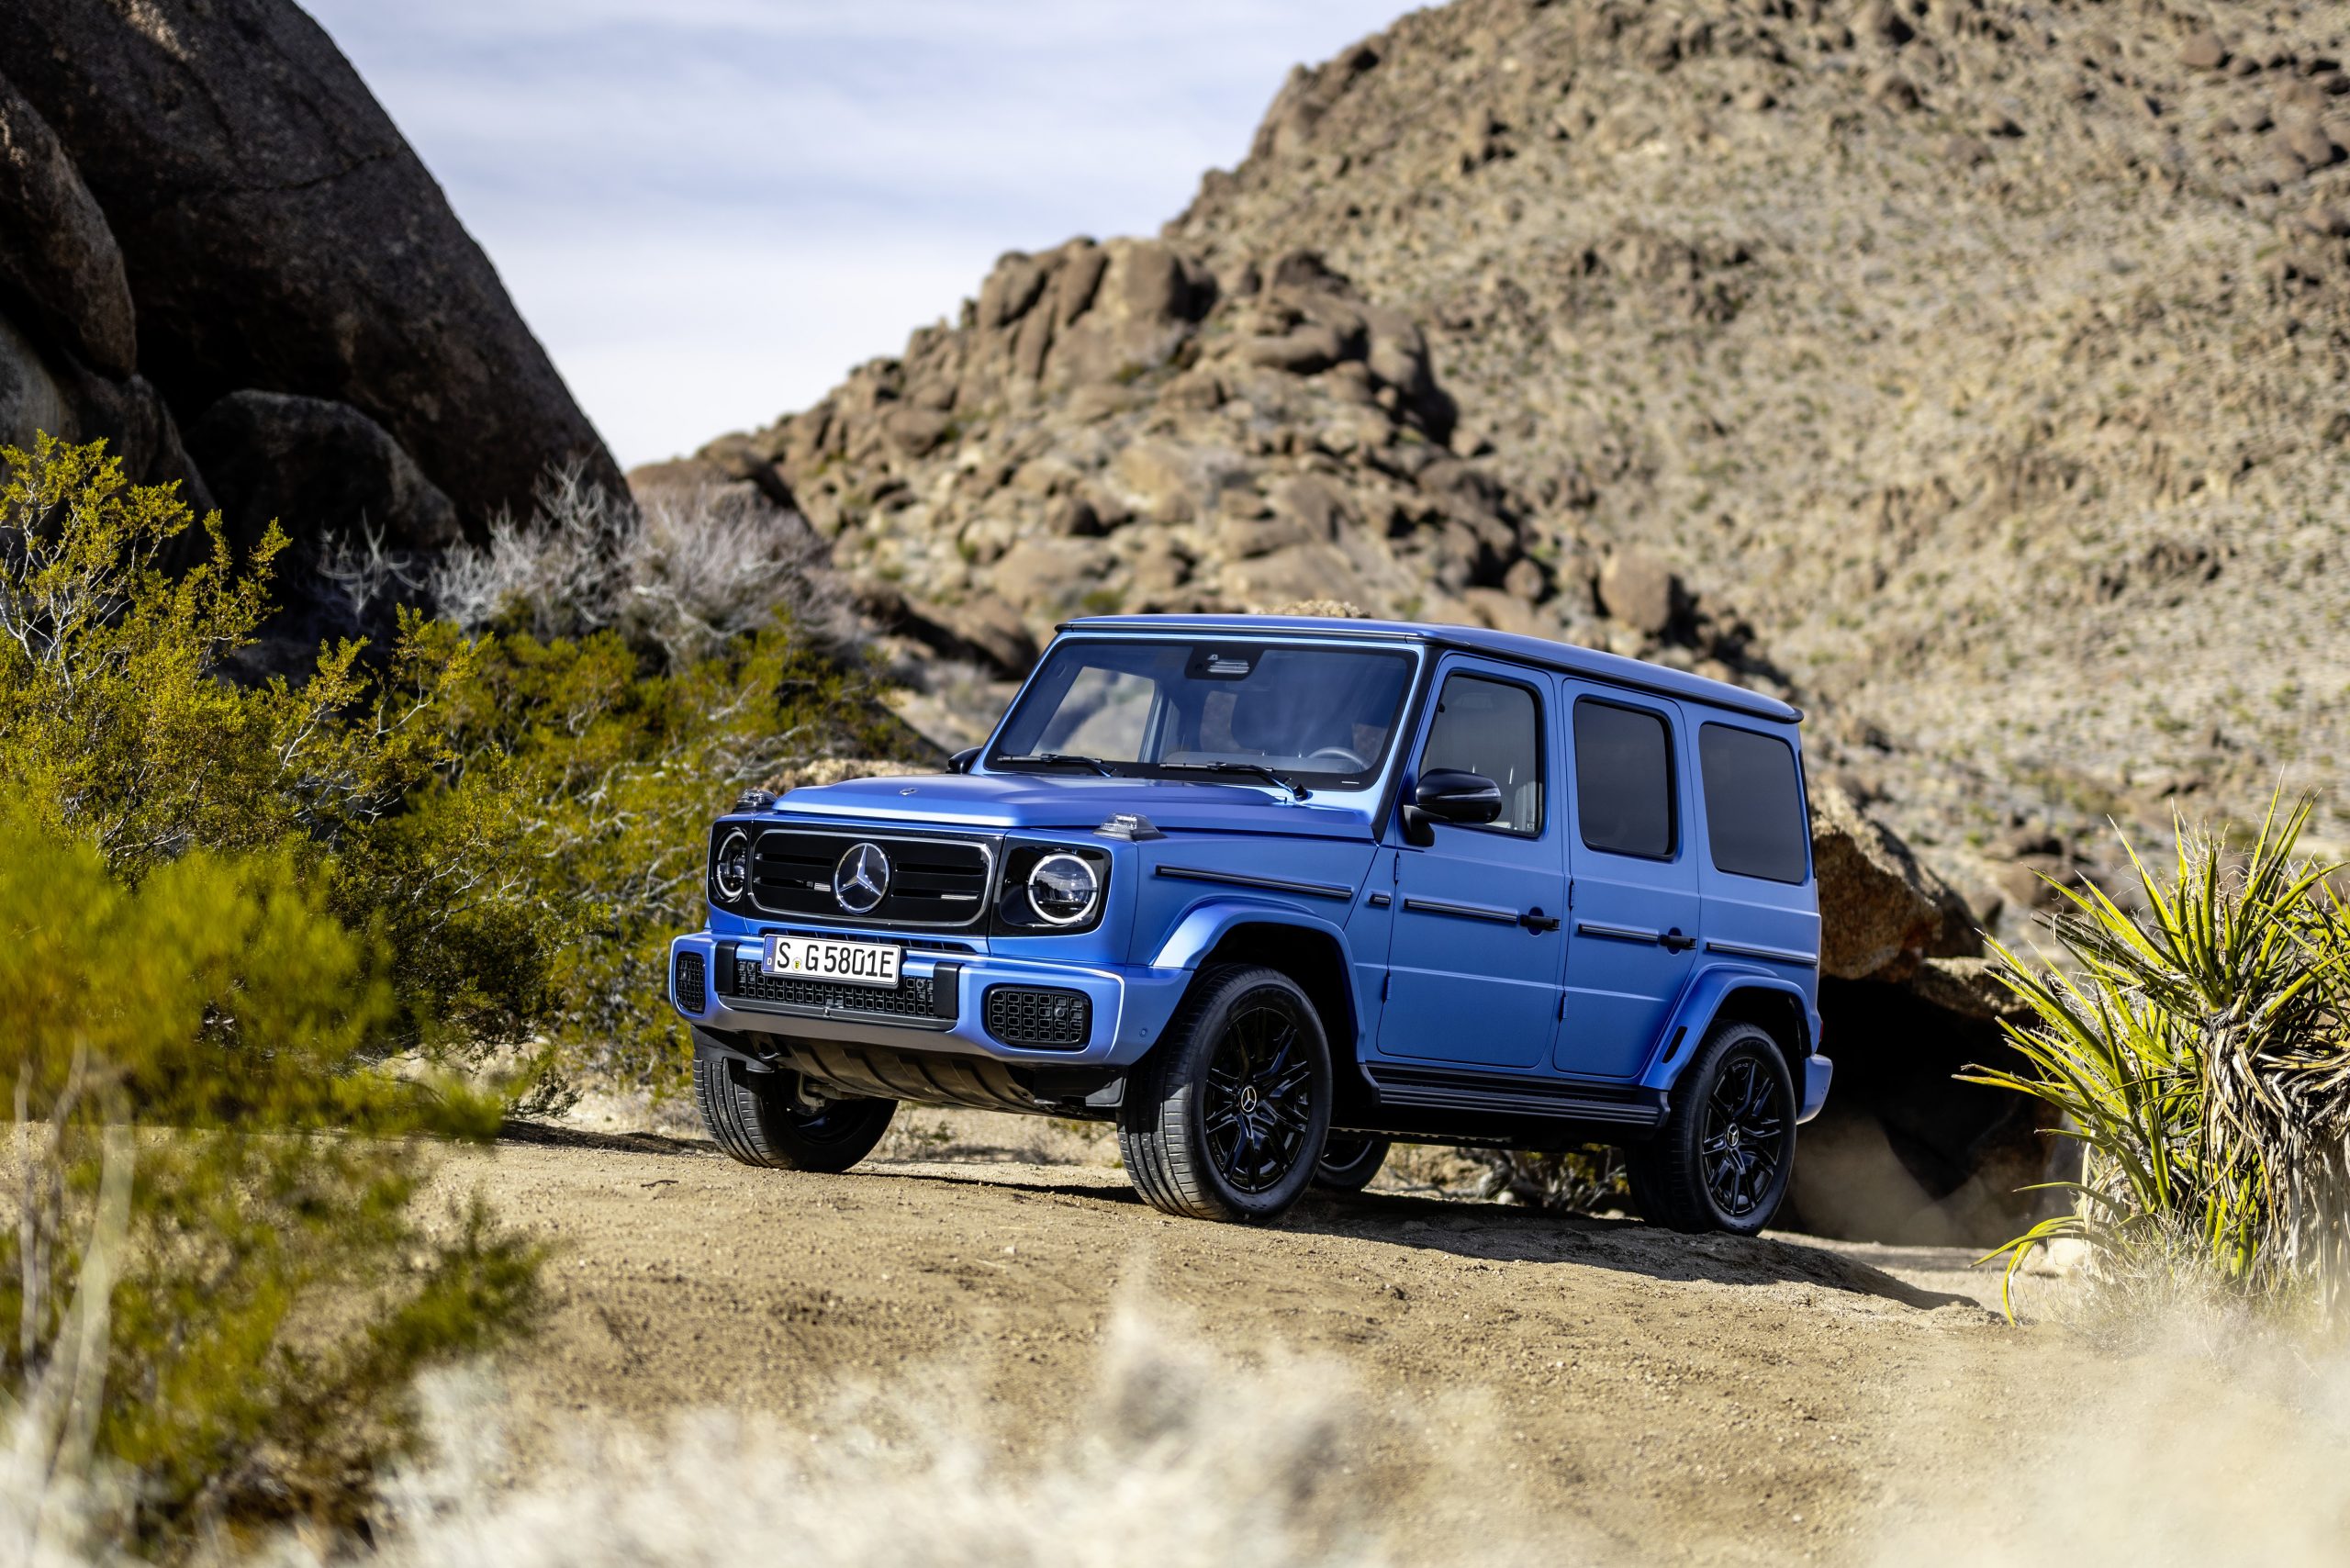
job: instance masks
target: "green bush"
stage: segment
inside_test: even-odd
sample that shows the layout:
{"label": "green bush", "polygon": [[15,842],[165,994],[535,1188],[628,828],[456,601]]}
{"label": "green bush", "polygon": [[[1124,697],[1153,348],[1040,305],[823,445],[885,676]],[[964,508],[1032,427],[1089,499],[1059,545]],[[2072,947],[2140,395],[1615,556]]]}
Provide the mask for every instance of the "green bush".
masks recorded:
{"label": "green bush", "polygon": [[247,1525],[300,1517],[346,1523],[381,1465],[414,1435],[410,1386],[420,1369],[493,1345],[527,1325],[535,1301],[536,1254],[474,1205],[429,1236],[410,1215],[425,1159],[420,1136],[484,1138],[497,1126],[498,1104],[453,1086],[404,1082],[368,1067],[395,1004],[386,954],[334,918],[285,851],[238,857],[196,850],[127,888],[89,842],[61,843],[39,818],[15,807],[0,814],[0,1071],[15,1093],[18,1224],[0,1239],[0,1375],[48,1474],[71,1481],[115,1469],[134,1478],[115,1533],[137,1543],[185,1545],[200,1524]]}
{"label": "green bush", "polygon": [[543,643],[522,632],[482,638],[469,679],[450,701],[446,722],[453,760],[440,784],[415,801],[409,831],[435,842],[465,835],[447,822],[494,821],[507,838],[509,866],[527,919],[554,950],[544,1025],[554,1045],[542,1067],[544,1092],[598,1080],[668,1091],[682,1083],[690,1059],[689,1036],[665,1000],[666,944],[673,934],[700,925],[708,823],[744,788],[767,779],[789,762],[813,756],[900,757],[922,746],[879,703],[873,677],[803,644],[787,624],[736,637],[719,654],[668,673],[647,672],[644,656],[611,630]]}
{"label": "green bush", "polygon": [[[394,951],[393,1008],[377,1046],[478,1064],[535,1041],[515,1065],[540,1105],[595,1079],[667,1090],[683,1081],[686,1035],[662,1000],[666,935],[699,923],[705,824],[744,787],[812,756],[913,757],[930,749],[881,706],[879,682],[840,639],[836,605],[822,594],[778,588],[764,619],[702,601],[633,639],[598,620],[630,608],[621,596],[575,606],[576,635],[544,641],[518,626],[547,619],[546,583],[585,581],[595,548],[633,563],[673,597],[702,543],[733,552],[738,576],[806,571],[797,549],[755,550],[744,519],[661,517],[662,552],[638,543],[645,514],[557,488],[561,516],[501,527],[500,571],[475,573],[482,603],[509,577],[533,594],[477,635],[404,608],[392,645],[378,655],[353,641],[323,649],[303,679],[226,680],[269,612],[270,569],[285,541],[274,525],[248,561],[236,561],[214,516],[199,522],[172,489],[129,487],[102,450],[42,440],[32,453],[0,452],[0,789],[22,797],[55,837],[89,839],[130,882],[191,848],[285,851],[328,911]],[[196,565],[173,576],[162,563],[194,534],[205,541]],[[536,570],[534,550],[561,554],[562,572]],[[824,622],[803,633],[794,606]]]}
{"label": "green bush", "polygon": [[2094,1267],[2108,1277],[2140,1278],[2185,1266],[2250,1299],[2338,1313],[2350,1284],[2350,915],[2326,885],[2330,871],[2294,854],[2312,807],[2307,799],[2282,813],[2275,803],[2251,846],[2238,855],[2221,835],[2177,831],[2172,865],[2160,875],[2128,848],[2144,907],[2128,911],[2100,889],[2064,890],[2072,906],[2052,923],[2065,961],[2045,969],[1997,947],[2000,979],[2030,1009],[2031,1022],[2007,1027],[2027,1071],[1975,1068],[1968,1081],[2020,1090],[2064,1112],[2062,1133],[2085,1146],[2076,1211],[2046,1220],[1996,1252],[2013,1271],[2038,1246],[2062,1237],[2087,1241]]}
{"label": "green bush", "polygon": [[[32,454],[0,447],[0,786],[55,838],[94,843],[111,870],[132,883],[190,849],[285,852],[353,932],[381,927],[401,957],[384,1046],[494,1047],[521,1037],[535,1020],[546,959],[518,898],[510,850],[490,801],[422,823],[402,822],[408,801],[431,788],[453,758],[444,714],[472,676],[473,645],[409,612],[380,670],[364,667],[358,642],[322,649],[306,679],[236,683],[222,678],[268,613],[271,568],[285,540],[273,524],[247,562],[234,559],[216,514],[198,522],[173,487],[130,487],[100,445],[73,447],[42,436]],[[195,564],[173,575],[163,566],[195,529],[203,540]]]}
{"label": "green bush", "polygon": [[[575,635],[543,641],[511,622],[469,631],[404,608],[390,646],[326,645],[297,679],[249,669],[284,537],[274,525],[243,561],[170,489],[130,487],[103,450],[41,439],[30,454],[0,447],[0,1073],[16,1098],[20,1226],[0,1242],[0,1378],[46,1476],[129,1475],[118,1538],[183,1547],[204,1520],[239,1526],[298,1517],[344,1523],[414,1428],[409,1390],[420,1368],[494,1344],[529,1322],[538,1259],[476,1204],[429,1230],[412,1212],[431,1138],[490,1137],[504,1103],[444,1075],[525,1051],[522,1074],[495,1081],[545,1101],[598,1078],[669,1088],[690,1058],[663,996],[666,938],[699,920],[706,822],[743,787],[811,757],[919,754],[837,628],[803,634],[789,607],[834,617],[827,588],[753,614],[756,572],[801,569],[804,551],[762,544],[751,519],[720,518],[733,555],[705,562],[692,517],[665,514],[660,539],[631,543],[643,518],[622,501],[601,505],[598,535],[676,602],[641,636],[577,618]],[[532,572],[533,528],[506,526],[504,567],[529,584],[593,576],[586,545],[567,555],[569,577]],[[503,577],[477,573],[484,603]]]}
{"label": "green bush", "polygon": [[0,1068],[17,1098],[21,1226],[0,1244],[0,1320],[19,1325],[0,1368],[53,1473],[121,1469],[136,1478],[121,1532],[142,1541],[185,1540],[196,1521],[346,1517],[410,1432],[409,1384],[420,1367],[496,1342],[529,1319],[536,1258],[476,1205],[428,1236],[410,1209],[424,1166],[422,1137],[487,1137],[501,1103],[435,1076],[532,1039],[540,1096],[587,1078],[674,1083],[688,1055],[661,994],[666,935],[698,918],[705,824],[715,808],[793,757],[908,748],[865,672],[775,622],[703,642],[694,662],[673,666],[681,634],[645,647],[610,629],[547,642],[510,629],[478,636],[406,610],[388,649],[329,645],[297,679],[246,672],[284,537],[274,526],[242,561],[169,489],[130,487],[102,450],[42,440],[30,454],[0,449]]}

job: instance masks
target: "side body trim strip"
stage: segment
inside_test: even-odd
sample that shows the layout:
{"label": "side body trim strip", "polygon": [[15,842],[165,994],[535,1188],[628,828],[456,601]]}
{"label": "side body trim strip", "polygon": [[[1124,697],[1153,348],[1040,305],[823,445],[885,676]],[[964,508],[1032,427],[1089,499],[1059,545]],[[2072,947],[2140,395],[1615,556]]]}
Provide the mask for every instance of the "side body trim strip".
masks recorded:
{"label": "side body trim strip", "polygon": [[1513,925],[1520,923],[1518,912],[1511,909],[1406,896],[1403,904],[1404,911],[1441,914]]}
{"label": "side body trim strip", "polygon": [[1199,868],[1159,865],[1155,873],[1163,878],[1275,891],[1351,902],[1355,890],[1343,885],[1306,882]]}
{"label": "side body trim strip", "polygon": [[1751,958],[1805,968],[1817,968],[1819,960],[1817,954],[1707,938],[1707,950],[1729,956]]}

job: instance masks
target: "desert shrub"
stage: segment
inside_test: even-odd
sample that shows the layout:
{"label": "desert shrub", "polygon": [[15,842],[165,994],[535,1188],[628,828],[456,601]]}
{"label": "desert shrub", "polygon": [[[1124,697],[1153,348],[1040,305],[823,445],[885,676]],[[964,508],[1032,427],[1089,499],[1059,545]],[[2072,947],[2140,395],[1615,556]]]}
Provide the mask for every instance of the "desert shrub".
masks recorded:
{"label": "desert shrub", "polygon": [[538,1103],[558,1103],[572,1086],[594,1079],[666,1091],[681,1084],[690,1054],[687,1032],[662,998],[667,937],[700,922],[707,822],[743,789],[821,758],[915,758],[930,749],[881,706],[882,678],[861,656],[848,598],[829,571],[825,547],[802,519],[751,497],[707,489],[660,492],[643,501],[605,492],[569,470],[550,476],[530,518],[496,522],[487,547],[455,549],[429,578],[431,596],[452,631],[476,636],[470,682],[452,711],[447,790],[419,803],[420,821],[485,813],[502,822],[525,902],[554,938]]}
{"label": "desert shrub", "polygon": [[[437,584],[476,627],[400,608],[387,649],[347,640],[323,649],[304,681],[222,678],[269,613],[270,570],[285,541],[273,526],[250,559],[235,560],[214,517],[198,521],[172,489],[129,487],[102,450],[43,440],[32,454],[0,452],[0,790],[22,795],[55,836],[88,838],[131,881],[194,847],[252,852],[285,846],[329,911],[394,951],[394,1009],[379,1046],[513,1065],[539,1105],[584,1079],[612,1077],[663,1088],[681,1080],[684,1035],[661,999],[666,936],[698,921],[705,823],[744,787],[812,758],[915,756],[927,748],[879,704],[880,681],[842,635],[844,610],[803,523],[703,495],[643,509],[566,477],[552,482],[529,522],[502,525],[487,552],[461,553]],[[173,575],[162,563],[192,534],[205,543],[196,565]]]}
{"label": "desert shrub", "polygon": [[410,1214],[425,1159],[418,1136],[485,1137],[498,1123],[497,1103],[450,1086],[403,1082],[368,1069],[396,1006],[386,954],[334,916],[288,850],[237,857],[196,849],[126,887],[90,840],[60,841],[49,824],[15,805],[0,812],[0,1075],[12,1088],[17,1129],[11,1161],[18,1223],[0,1237],[0,1384],[17,1409],[16,1466],[57,1487],[121,1480],[101,1533],[151,1547],[185,1547],[200,1525],[242,1526],[297,1517],[347,1522],[381,1467],[414,1438],[413,1380],[421,1369],[493,1345],[526,1324],[535,1298],[536,1255],[474,1205],[429,1236]]}
{"label": "desert shrub", "polygon": [[487,546],[453,549],[429,575],[428,588],[439,613],[469,633],[520,632],[543,642],[611,631],[674,669],[716,655],[737,638],[787,624],[811,647],[836,656],[854,653],[858,626],[846,592],[830,571],[828,548],[801,516],[774,508],[758,497],[710,488],[662,490],[641,501],[597,487],[576,468],[558,471],[541,487],[532,517],[493,522]]}
{"label": "desert shrub", "polygon": [[1968,1079],[2030,1093],[2065,1114],[2060,1132],[2086,1147],[2076,1210],[2042,1222],[1998,1251],[2013,1270],[2037,1246],[2064,1236],[2087,1241],[2095,1269],[2128,1280],[2182,1266],[2206,1271],[2244,1296],[2337,1313],[2350,1282],[2350,915],[2327,887],[2328,868],[2295,856],[2312,805],[2307,798],[2287,811],[2275,801],[2253,843],[2239,854],[2222,834],[2177,827],[2172,863],[2159,873],[2123,841],[2138,879],[2140,909],[2126,909],[2097,886],[2062,889],[2071,906],[2051,922],[2062,962],[2039,967],[1997,946],[2000,979],[2030,1008],[2030,1022],[2006,1027],[2026,1070],[1974,1069]]}
{"label": "desert shrub", "polygon": [[[100,445],[73,447],[42,436],[31,454],[0,447],[0,787],[56,837],[94,843],[112,871],[133,882],[194,847],[252,853],[285,846],[352,931],[384,925],[402,956],[388,1043],[496,1045],[520,1036],[532,1019],[543,959],[522,917],[495,811],[453,814],[386,829],[453,760],[443,715],[453,694],[470,681],[474,646],[409,611],[399,615],[397,642],[371,667],[358,641],[322,648],[307,679],[237,683],[222,677],[269,613],[271,569],[285,541],[274,525],[247,561],[235,560],[216,514],[198,521],[173,487],[130,487]],[[174,573],[163,569],[170,553],[186,554],[190,531],[202,542],[194,563]]]}
{"label": "desert shrub", "polygon": [[1593,1144],[1573,1150],[1545,1152],[1516,1150],[1462,1149],[1458,1153],[1483,1167],[1477,1189],[1478,1197],[1498,1198],[1558,1213],[1592,1214],[1623,1206],[1628,1200],[1628,1187],[1619,1149]]}
{"label": "desert shrub", "polygon": [[548,929],[554,947],[543,1025],[555,1047],[543,1060],[542,1102],[585,1080],[615,1081],[664,1092],[681,1083],[691,1055],[688,1034],[664,999],[667,938],[701,923],[708,823],[741,791],[806,758],[911,756],[923,745],[878,703],[875,678],[811,646],[785,623],[733,638],[711,655],[666,673],[652,673],[617,630],[545,642],[525,633],[485,636],[476,647],[471,679],[449,708],[449,734],[455,758],[442,787],[418,800],[411,815],[427,838],[464,837],[466,828],[442,828],[443,817],[495,820],[503,832],[530,928]]}

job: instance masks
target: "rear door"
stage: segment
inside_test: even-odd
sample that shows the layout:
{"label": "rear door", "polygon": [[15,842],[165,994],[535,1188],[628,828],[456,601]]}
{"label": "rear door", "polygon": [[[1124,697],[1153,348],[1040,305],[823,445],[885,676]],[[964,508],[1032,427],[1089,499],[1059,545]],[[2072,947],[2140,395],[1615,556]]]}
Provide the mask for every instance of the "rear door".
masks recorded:
{"label": "rear door", "polygon": [[1622,1081],[1637,1076],[1695,963],[1702,912],[1697,851],[1690,832],[1691,764],[1683,712],[1673,701],[1568,679],[1562,683],[1568,748],[1569,859],[1572,883],[1562,1018],[1552,1059],[1557,1071],[1577,1077]]}
{"label": "rear door", "polygon": [[1555,680],[1547,674],[1460,655],[1449,655],[1438,671],[1437,697],[1419,735],[1404,787],[1433,768],[1458,768],[1492,778],[1501,787],[1505,813],[1492,825],[1433,824],[1433,845],[1413,847],[1393,828],[1395,882],[1388,999],[1378,1036],[1382,1056],[1443,1062],[1468,1068],[1539,1070],[1550,1058],[1561,984],[1565,884],[1564,830],[1550,802]]}

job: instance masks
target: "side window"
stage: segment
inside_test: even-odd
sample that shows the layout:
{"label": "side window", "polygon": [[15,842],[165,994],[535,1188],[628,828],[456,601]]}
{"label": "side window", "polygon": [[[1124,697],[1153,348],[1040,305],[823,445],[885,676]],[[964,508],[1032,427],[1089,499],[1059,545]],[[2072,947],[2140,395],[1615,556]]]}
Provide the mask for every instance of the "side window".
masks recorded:
{"label": "side window", "polygon": [[1540,733],[1536,693],[1516,684],[1463,673],[1448,676],[1421,759],[1421,773],[1446,767],[1479,774],[1498,783],[1505,806],[1493,828],[1530,837],[1541,832],[1543,787]]}
{"label": "side window", "polygon": [[1573,716],[1574,769],[1580,834],[1585,846],[1596,851],[1655,859],[1671,859],[1677,849],[1677,816],[1669,727],[1664,716],[1655,711],[1584,697],[1575,702]]}
{"label": "side window", "polygon": [[1799,884],[1807,877],[1809,833],[1794,752],[1785,740],[1726,724],[1707,723],[1700,729],[1699,746],[1710,855],[1716,868],[1724,873]]}

